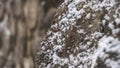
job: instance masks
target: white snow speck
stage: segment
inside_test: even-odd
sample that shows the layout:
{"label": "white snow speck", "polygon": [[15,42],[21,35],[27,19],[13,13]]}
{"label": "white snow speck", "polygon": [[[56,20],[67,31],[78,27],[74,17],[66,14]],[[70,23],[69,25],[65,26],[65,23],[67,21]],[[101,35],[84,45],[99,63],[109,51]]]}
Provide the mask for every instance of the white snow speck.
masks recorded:
{"label": "white snow speck", "polygon": [[120,18],[116,18],[115,21],[118,26],[120,23]]}

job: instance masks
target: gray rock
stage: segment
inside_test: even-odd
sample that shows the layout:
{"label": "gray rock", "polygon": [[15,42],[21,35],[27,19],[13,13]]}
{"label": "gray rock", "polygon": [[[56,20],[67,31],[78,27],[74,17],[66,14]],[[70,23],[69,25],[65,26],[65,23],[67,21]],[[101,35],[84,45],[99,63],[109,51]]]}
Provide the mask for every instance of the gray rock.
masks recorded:
{"label": "gray rock", "polygon": [[65,0],[58,9],[54,19],[54,23],[51,27],[47,33],[45,38],[44,39],[41,43],[40,48],[35,57],[36,62],[39,66],[41,68],[46,68],[44,67],[51,68],[120,68],[120,23],[120,2],[115,0],[70,0]]}

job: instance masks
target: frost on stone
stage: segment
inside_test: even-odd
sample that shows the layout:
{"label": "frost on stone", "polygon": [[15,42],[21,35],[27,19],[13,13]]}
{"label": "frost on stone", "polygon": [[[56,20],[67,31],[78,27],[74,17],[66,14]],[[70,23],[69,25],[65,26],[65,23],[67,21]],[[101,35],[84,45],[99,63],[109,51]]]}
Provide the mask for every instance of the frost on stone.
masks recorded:
{"label": "frost on stone", "polygon": [[65,0],[59,7],[57,11],[54,19],[54,23],[51,27],[47,33],[46,37],[44,39],[41,43],[40,48],[35,57],[36,62],[39,66],[41,68],[119,68],[120,66],[120,41],[120,1],[118,0]]}

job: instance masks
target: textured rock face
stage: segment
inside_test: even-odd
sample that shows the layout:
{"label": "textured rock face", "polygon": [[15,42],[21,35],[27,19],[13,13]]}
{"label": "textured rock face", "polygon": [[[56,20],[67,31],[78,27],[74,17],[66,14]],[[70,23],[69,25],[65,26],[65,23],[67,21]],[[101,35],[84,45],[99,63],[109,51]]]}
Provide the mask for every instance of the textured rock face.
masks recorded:
{"label": "textured rock face", "polygon": [[54,20],[54,24],[51,27],[43,41],[41,43],[40,48],[35,57],[36,62],[39,66],[39,68],[84,68],[119,68],[120,66],[120,1],[118,0],[65,0],[62,4],[58,9]]}
{"label": "textured rock face", "polygon": [[41,40],[45,34],[45,33],[48,29],[52,23],[54,15],[56,11],[57,7],[58,6],[64,1],[62,0],[0,0],[0,68],[34,68],[34,63],[33,59],[34,53],[35,53],[38,46]]}

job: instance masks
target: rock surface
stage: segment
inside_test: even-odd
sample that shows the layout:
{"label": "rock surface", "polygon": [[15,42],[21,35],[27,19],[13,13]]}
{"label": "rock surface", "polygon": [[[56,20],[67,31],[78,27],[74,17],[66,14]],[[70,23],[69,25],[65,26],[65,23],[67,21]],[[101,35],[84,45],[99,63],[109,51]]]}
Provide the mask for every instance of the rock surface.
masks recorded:
{"label": "rock surface", "polygon": [[39,68],[119,68],[120,66],[120,21],[120,1],[118,0],[65,0],[60,6],[58,9],[54,19],[54,23],[51,27],[47,33],[46,37],[44,39],[41,43],[39,50],[36,55],[35,58],[37,64]]}
{"label": "rock surface", "polygon": [[0,68],[34,68],[34,54],[36,53],[36,49],[37,49],[40,42],[44,36],[46,32],[50,26],[52,22],[53,18],[57,8],[63,1],[64,0],[0,0]]}

